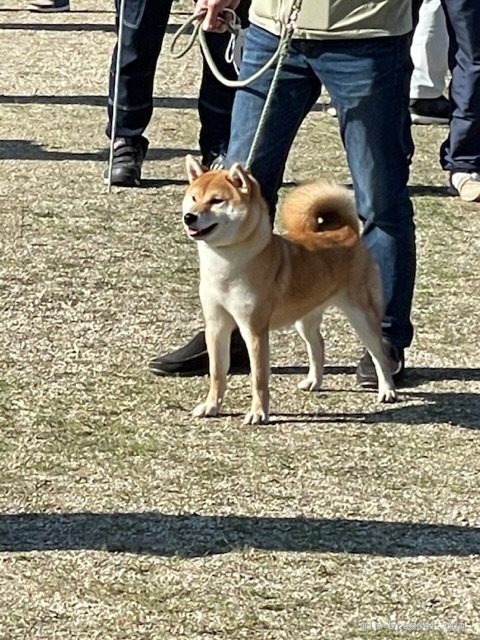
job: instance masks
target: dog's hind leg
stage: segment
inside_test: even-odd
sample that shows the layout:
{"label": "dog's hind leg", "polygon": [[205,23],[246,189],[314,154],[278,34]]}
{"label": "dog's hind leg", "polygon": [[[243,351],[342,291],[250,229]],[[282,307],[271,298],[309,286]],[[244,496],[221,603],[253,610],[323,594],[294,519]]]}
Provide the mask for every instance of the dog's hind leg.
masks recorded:
{"label": "dog's hind leg", "polygon": [[323,308],[318,308],[296,321],[295,328],[305,342],[309,361],[309,368],[307,378],[303,380],[298,384],[298,388],[311,391],[315,391],[321,388],[323,378],[324,362],[324,340],[320,330],[323,314]]}
{"label": "dog's hind leg", "polygon": [[372,307],[364,307],[359,305],[344,297],[335,301],[336,305],[345,313],[348,319],[372,357],[378,380],[378,401],[390,403],[397,401],[397,396],[385,353],[383,346],[379,316]]}
{"label": "dog's hind leg", "polygon": [[227,374],[230,366],[230,346],[231,334],[235,324],[230,315],[223,309],[217,307],[214,312],[206,320],[206,339],[209,362],[210,387],[206,400],[195,408],[191,414],[195,417],[213,417],[219,414],[221,406],[226,389]]}

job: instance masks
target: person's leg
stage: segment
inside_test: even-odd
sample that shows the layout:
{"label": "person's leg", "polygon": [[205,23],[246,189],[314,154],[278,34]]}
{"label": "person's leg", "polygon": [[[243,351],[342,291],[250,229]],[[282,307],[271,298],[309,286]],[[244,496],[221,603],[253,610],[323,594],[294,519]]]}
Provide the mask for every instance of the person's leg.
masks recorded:
{"label": "person's leg", "polygon": [[[227,86],[215,78],[203,54],[202,56],[202,76],[199,94],[198,109],[200,124],[199,143],[202,156],[202,163],[208,167],[216,163],[221,163],[226,155],[230,136],[230,125],[235,89]],[[218,69],[223,76],[231,80],[237,80],[237,70],[232,62],[227,62],[225,57],[230,40],[232,34],[227,33],[206,33],[206,41],[213,59]],[[241,0],[236,12],[244,29],[248,27],[248,9],[250,5],[250,0]]]}
{"label": "person's leg", "polygon": [[393,346],[402,349],[410,345],[413,335],[410,316],[415,275],[415,236],[412,207],[407,186],[411,158],[413,151],[408,108],[409,96],[409,37],[404,36],[342,42],[325,42],[323,55],[317,59],[318,72],[337,107],[341,132],[353,181],[358,211],[364,223],[364,239],[379,264],[383,284],[386,309],[383,322],[383,335]]}
{"label": "person's leg", "polygon": [[458,190],[463,200],[480,200],[480,30],[480,3],[476,0],[442,0],[446,15],[452,46],[452,78],[450,86],[450,97],[452,108],[449,136],[441,147],[440,160],[442,168],[452,173],[452,183]]}
{"label": "person's leg", "polygon": [[[153,86],[156,67],[168,22],[172,0],[163,0],[159,2],[152,0],[123,0],[125,4],[125,18],[123,26],[122,51],[119,80],[119,92],[116,135],[128,137],[142,136],[151,118],[153,109]],[[118,42],[114,48],[111,63],[109,79],[107,136],[110,138],[113,113],[113,100],[118,46]],[[116,0],[117,20],[117,31],[118,23],[119,0]]]}
{"label": "person's leg", "polygon": [[410,111],[413,124],[448,124],[451,112],[449,99],[444,95],[448,70],[448,36],[444,11],[440,0],[425,0],[420,8],[419,21],[414,31],[410,51],[413,68],[410,86]]}
{"label": "person's leg", "polygon": [[410,94],[410,99],[434,99],[442,95],[446,86],[446,78],[448,71],[448,36],[444,12],[440,0],[424,0],[420,10],[419,21],[414,33],[410,51],[414,68],[411,79]]}
{"label": "person's leg", "polygon": [[[316,101],[321,92],[321,84],[306,62],[304,54],[292,45],[283,65],[279,82],[274,90],[273,99],[262,125],[261,136],[256,147],[249,169],[260,184],[263,196],[268,202],[273,214],[289,150],[301,123]],[[275,70],[271,67],[259,78],[244,88],[237,89],[232,114],[231,135],[226,162],[226,167],[235,162],[245,164],[249,156]],[[256,72],[271,58],[278,46],[280,38],[252,24],[247,34],[240,75],[241,79],[250,77]]]}
{"label": "person's leg", "polygon": [[[235,89],[228,87],[216,79],[207,63],[203,57],[203,68],[198,103],[198,111],[200,123],[199,145],[202,156],[202,165],[209,167],[214,162],[226,156],[229,141],[230,125]],[[221,74],[230,80],[236,80],[237,73],[233,65],[225,60],[225,53],[230,37],[229,33],[206,33],[206,40],[211,54]]]}
{"label": "person's leg", "polygon": [[[122,34],[120,70],[112,179],[112,183],[121,186],[138,186],[140,182],[141,167],[148,147],[148,141],[143,134],[150,121],[153,110],[153,86],[156,67],[168,21],[172,0],[123,0],[125,4],[125,15]],[[114,48],[110,67],[108,101],[107,107],[108,119],[106,135],[111,138],[112,131],[114,91],[118,48],[118,42]],[[118,32],[119,0],[116,0],[117,26]]]}
{"label": "person's leg", "polygon": [[[262,135],[255,153],[250,169],[259,182],[264,196],[269,204],[273,215],[279,187],[281,183],[286,159],[291,145],[300,124],[317,99],[321,88],[320,82],[310,69],[303,54],[291,47],[274,95],[274,99],[262,129]],[[236,90],[233,109],[230,141],[225,165],[230,166],[235,162],[246,163],[260,119],[274,71],[270,69],[247,87]],[[208,359],[206,351],[205,337],[203,332],[196,336],[184,347],[172,353],[154,358],[150,363],[150,370],[157,375],[198,375],[208,373]],[[248,30],[240,73],[240,79],[249,77],[265,65],[278,46],[279,38],[253,24]],[[248,360],[245,345],[236,330],[232,335],[230,372],[245,370]]]}

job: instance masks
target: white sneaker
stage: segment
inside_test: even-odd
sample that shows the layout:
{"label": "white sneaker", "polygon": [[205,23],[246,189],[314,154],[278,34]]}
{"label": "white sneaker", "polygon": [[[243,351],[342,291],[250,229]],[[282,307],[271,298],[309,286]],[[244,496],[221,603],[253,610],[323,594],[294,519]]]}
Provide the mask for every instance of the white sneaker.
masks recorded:
{"label": "white sneaker", "polygon": [[450,180],[452,185],[457,192],[459,196],[463,201],[474,202],[480,202],[480,172],[461,172],[459,171],[451,173]]}
{"label": "white sneaker", "polygon": [[48,13],[70,11],[70,5],[69,0],[35,0],[27,5],[27,10],[34,12]]}

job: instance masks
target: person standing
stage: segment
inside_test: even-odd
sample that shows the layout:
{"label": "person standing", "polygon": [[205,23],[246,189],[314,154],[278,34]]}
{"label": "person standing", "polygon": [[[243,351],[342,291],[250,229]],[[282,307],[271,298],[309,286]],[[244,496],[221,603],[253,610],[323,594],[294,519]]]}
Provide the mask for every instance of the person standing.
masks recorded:
{"label": "person standing", "polygon": [[[412,24],[412,0],[387,0],[377,3],[343,0],[303,0],[293,36],[251,165],[251,172],[258,181],[273,215],[288,155],[300,125],[319,97],[323,85],[337,108],[340,131],[352,177],[358,213],[364,224],[363,238],[379,264],[384,289],[385,309],[383,333],[392,373],[398,382],[404,371],[404,350],[411,344],[413,329],[410,317],[415,276],[416,255],[413,210],[407,187],[409,168],[414,149],[410,131],[409,90],[411,67],[409,53]],[[280,41],[280,25],[289,19],[292,0],[252,0],[250,19],[240,71],[241,80],[250,77],[262,67],[278,48]],[[271,68],[245,88],[237,89],[233,107],[231,136],[225,165],[247,161],[274,72]],[[152,360],[149,366],[152,372],[161,375],[186,375],[205,373],[205,340],[202,332],[183,348]],[[378,383],[370,355],[365,351],[357,368],[357,381],[363,387],[374,387]],[[207,28],[213,28],[222,1],[204,0],[210,11],[203,24]],[[245,352],[235,337],[231,350],[231,368],[241,365]]]}
{"label": "person standing", "polygon": [[[125,8],[122,38],[122,55],[119,77],[119,95],[113,157],[112,185],[128,187],[140,185],[142,167],[150,141],[144,135],[153,114],[153,91],[156,68],[167,27],[173,0],[125,0]],[[203,163],[208,167],[226,154],[230,132],[230,119],[234,95],[234,90],[223,85],[215,78],[204,61],[199,99],[200,133],[200,145]],[[213,58],[223,74],[231,79],[235,79],[237,75],[234,65],[225,61],[225,54],[230,37],[229,33],[207,33],[207,42]],[[112,134],[113,106],[118,47],[118,42],[114,47],[110,68],[107,111],[109,116],[105,134],[110,138]],[[244,25],[247,20],[249,0],[241,0],[238,11]],[[225,0],[225,6],[234,8],[239,4],[237,0]],[[116,0],[116,25],[118,33],[119,0]],[[107,169],[104,175],[105,182],[109,178]]]}

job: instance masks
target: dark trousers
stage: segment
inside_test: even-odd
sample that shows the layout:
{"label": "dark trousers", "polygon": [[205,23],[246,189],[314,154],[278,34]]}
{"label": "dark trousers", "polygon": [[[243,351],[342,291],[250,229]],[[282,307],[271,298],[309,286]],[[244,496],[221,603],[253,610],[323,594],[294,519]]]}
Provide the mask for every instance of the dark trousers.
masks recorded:
{"label": "dark trousers", "polygon": [[480,171],[480,0],[441,0],[446,16],[450,42],[450,65],[452,76],[450,87],[450,98],[452,106],[452,115],[448,137],[441,148],[440,159],[443,169],[451,171]]}
{"label": "dark trousers", "polygon": [[[168,23],[173,0],[125,0],[125,16],[123,28],[122,55],[119,79],[119,91],[116,136],[134,137],[143,135],[151,119],[153,111],[153,88],[157,64]],[[234,89],[228,88],[217,81],[204,61],[199,99],[200,133],[200,147],[204,162],[208,164],[216,155],[227,151],[230,130],[230,118],[234,95]],[[225,62],[224,56],[230,35],[226,34],[207,34],[207,40],[212,55],[222,73],[231,79],[236,76],[233,66]],[[109,79],[107,136],[111,136],[111,126],[113,115],[113,101],[117,54],[118,48],[116,44],[112,56]],[[242,17],[245,21],[249,2],[244,0],[241,5]],[[118,26],[119,0],[116,0],[117,22],[117,32]]]}
{"label": "dark trousers", "polygon": [[[202,163],[208,167],[214,158],[221,155],[226,156],[230,133],[231,116],[235,90],[224,85],[215,78],[204,58],[203,57],[202,77],[198,101],[198,110],[200,122],[200,130],[199,143],[202,154]],[[225,62],[225,52],[230,38],[229,34],[206,33],[209,50],[221,74],[231,80],[237,79],[237,74],[233,64]],[[251,0],[241,0],[236,12],[242,23],[243,28],[248,27],[248,11]]]}

